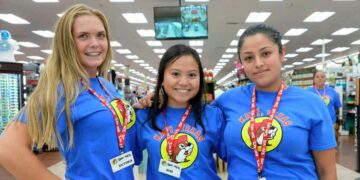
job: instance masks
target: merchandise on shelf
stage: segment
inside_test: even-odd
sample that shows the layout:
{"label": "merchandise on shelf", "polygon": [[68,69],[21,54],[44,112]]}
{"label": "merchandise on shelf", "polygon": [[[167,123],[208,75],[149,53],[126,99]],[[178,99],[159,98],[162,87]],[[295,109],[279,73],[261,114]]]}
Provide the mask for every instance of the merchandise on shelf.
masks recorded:
{"label": "merchandise on shelf", "polygon": [[307,88],[313,85],[313,74],[316,70],[316,68],[314,67],[309,67],[311,68],[306,68],[296,69],[294,70],[292,75],[292,79],[290,83],[290,85],[297,86],[304,88]]}

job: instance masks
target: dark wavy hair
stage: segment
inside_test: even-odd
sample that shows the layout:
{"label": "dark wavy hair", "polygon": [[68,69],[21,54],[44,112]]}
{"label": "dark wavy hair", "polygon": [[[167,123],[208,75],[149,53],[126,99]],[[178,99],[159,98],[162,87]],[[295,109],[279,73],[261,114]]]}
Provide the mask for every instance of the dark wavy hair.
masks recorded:
{"label": "dark wavy hair", "polygon": [[243,45],[244,41],[245,38],[260,33],[258,34],[262,34],[266,36],[279,47],[278,48],[280,54],[282,53],[282,49],[281,36],[280,32],[273,28],[264,24],[259,24],[255,25],[248,27],[245,31],[240,37],[238,43],[238,57],[241,62],[240,53],[240,51]]}
{"label": "dark wavy hair", "polygon": [[[199,90],[195,96],[189,100],[192,107],[191,111],[194,113],[196,124],[199,124],[205,132],[205,128],[202,122],[202,115],[204,108],[205,104],[205,100],[203,99],[203,95],[205,91],[204,74],[200,58],[197,52],[192,48],[188,46],[180,44],[178,44],[169,48],[165,53],[161,59],[158,70],[158,75],[157,82],[155,90],[153,102],[148,115],[148,121],[150,121],[152,128],[159,131],[163,131],[159,127],[156,122],[156,118],[164,109],[167,106],[168,96],[165,91],[163,93],[159,93],[164,80],[164,76],[165,70],[168,66],[180,58],[180,57],[189,55],[193,57],[196,62],[198,66],[199,74],[200,81]],[[162,99],[162,103],[161,105],[160,99]]]}

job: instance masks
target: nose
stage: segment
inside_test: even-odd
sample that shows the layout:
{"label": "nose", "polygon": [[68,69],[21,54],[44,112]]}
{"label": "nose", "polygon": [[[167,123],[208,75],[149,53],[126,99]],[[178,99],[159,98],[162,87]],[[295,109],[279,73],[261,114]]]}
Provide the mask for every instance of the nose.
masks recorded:
{"label": "nose", "polygon": [[90,40],[90,47],[98,47],[99,45],[99,40],[95,37],[91,37]]}
{"label": "nose", "polygon": [[255,67],[258,68],[262,67],[264,65],[263,61],[259,56],[255,56]]}
{"label": "nose", "polygon": [[188,83],[188,79],[186,75],[182,75],[179,80],[179,85],[186,86]]}

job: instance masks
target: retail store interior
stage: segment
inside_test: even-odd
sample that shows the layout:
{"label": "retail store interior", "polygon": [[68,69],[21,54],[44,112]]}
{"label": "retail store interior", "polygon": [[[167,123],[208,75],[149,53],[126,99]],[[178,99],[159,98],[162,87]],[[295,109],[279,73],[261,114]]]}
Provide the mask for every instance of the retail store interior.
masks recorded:
{"label": "retail store interior", "polygon": [[[260,23],[267,24],[279,30],[282,35],[282,43],[286,50],[286,59],[282,67],[282,78],[286,84],[303,88],[307,88],[313,85],[313,74],[316,69],[326,71],[326,84],[334,88],[338,93],[342,102],[339,143],[336,149],[338,179],[360,179],[359,136],[359,128],[360,56],[360,0],[172,0],[27,0],[0,0],[0,30],[7,30],[11,35],[15,47],[10,56],[15,60],[5,60],[1,58],[9,55],[0,47],[0,83],[1,104],[0,135],[9,121],[26,102],[27,98],[36,86],[42,69],[50,53],[51,42],[54,35],[53,30],[54,25],[64,10],[76,3],[82,3],[101,10],[109,20],[111,43],[113,53],[112,70],[116,74],[114,84],[124,90],[124,98],[129,98],[132,92],[136,91],[138,96],[143,96],[146,92],[154,89],[160,60],[166,49],[175,44],[185,44],[194,48],[200,55],[204,68],[207,90],[206,95],[209,103],[216,98],[216,91],[220,86],[226,90],[251,83],[245,74],[238,59],[237,51],[238,39],[248,26]],[[174,7],[181,6],[199,5],[200,9],[187,9],[191,15],[190,24],[183,25],[184,37],[177,37],[176,25],[160,24],[156,29],[154,11],[160,7]],[[58,150],[45,148],[33,150],[46,166],[61,177],[64,177],[65,165]],[[145,179],[146,162],[134,168],[136,179]],[[226,164],[217,159],[218,172],[223,179],[227,179]],[[0,165],[0,179],[16,179]],[[132,15],[137,15],[140,17],[127,17]],[[6,40],[1,39],[0,43]]]}

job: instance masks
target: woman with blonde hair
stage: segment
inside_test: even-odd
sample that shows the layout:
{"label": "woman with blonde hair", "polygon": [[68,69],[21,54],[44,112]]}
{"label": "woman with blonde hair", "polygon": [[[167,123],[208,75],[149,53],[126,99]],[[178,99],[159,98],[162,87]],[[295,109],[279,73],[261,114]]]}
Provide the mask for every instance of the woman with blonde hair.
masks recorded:
{"label": "woman with blonde hair", "polygon": [[[135,119],[134,111],[129,104],[120,100],[113,85],[100,76],[106,75],[112,58],[111,52],[108,23],[102,12],[82,4],[71,6],[58,21],[55,27],[55,35],[53,39],[52,52],[44,71],[39,80],[38,86],[30,97],[26,106],[21,110],[16,118],[6,129],[0,140],[0,164],[20,179],[57,179],[36,157],[31,151],[31,145],[36,144],[39,148],[46,144],[51,148],[57,145],[66,163],[66,179],[133,179],[132,167],[134,163],[133,154],[136,158],[134,138],[136,131],[134,127]],[[127,163],[123,163],[124,158]]]}

